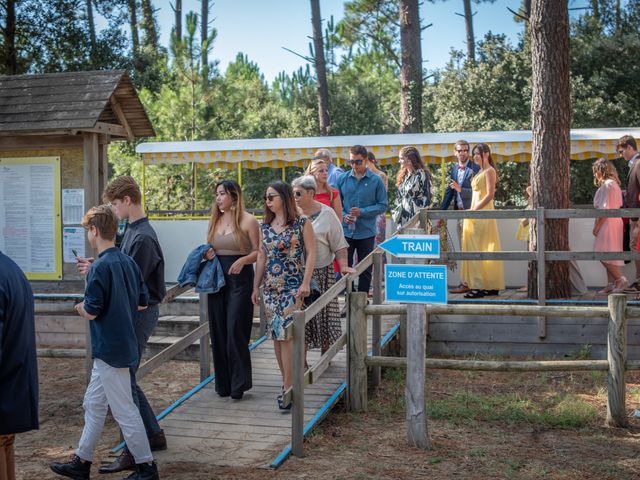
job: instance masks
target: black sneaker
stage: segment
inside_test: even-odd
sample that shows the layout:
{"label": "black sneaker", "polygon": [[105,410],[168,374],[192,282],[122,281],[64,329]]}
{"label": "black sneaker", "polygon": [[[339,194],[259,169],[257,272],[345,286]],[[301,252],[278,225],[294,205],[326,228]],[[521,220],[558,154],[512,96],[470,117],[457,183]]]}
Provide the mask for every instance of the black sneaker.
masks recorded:
{"label": "black sneaker", "polygon": [[54,473],[77,480],[90,480],[90,471],[92,462],[87,461],[83,461],[75,454],[71,456],[71,457],[69,462],[65,463],[54,462],[49,466]]}
{"label": "black sneaker", "polygon": [[136,466],[135,461],[133,456],[125,445],[125,447],[119,456],[110,464],[99,467],[98,473],[103,474],[108,474],[115,473],[127,470],[135,470]]}
{"label": "black sneaker", "polygon": [[136,464],[136,471],[127,477],[125,479],[136,480],[158,480],[160,479],[158,471],[156,461],[149,463]]}

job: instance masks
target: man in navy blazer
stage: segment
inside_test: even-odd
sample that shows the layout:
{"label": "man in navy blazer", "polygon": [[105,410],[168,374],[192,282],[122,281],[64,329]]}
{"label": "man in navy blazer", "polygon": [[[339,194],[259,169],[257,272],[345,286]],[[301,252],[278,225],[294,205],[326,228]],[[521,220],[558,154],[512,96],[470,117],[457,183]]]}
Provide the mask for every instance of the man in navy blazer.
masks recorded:
{"label": "man in navy blazer", "polygon": [[[476,163],[469,159],[470,151],[470,147],[468,142],[464,140],[458,140],[455,145],[454,149],[457,162],[452,168],[450,174],[450,182],[446,189],[440,209],[447,210],[452,202],[455,210],[465,210],[469,209],[471,205],[472,193],[471,181],[480,168]],[[468,286],[462,283],[459,286],[451,290],[451,293],[464,293],[470,290]],[[462,246],[462,220],[458,220],[458,229],[460,244]]]}
{"label": "man in navy blazer", "polygon": [[38,429],[38,382],[34,319],[34,301],[31,287],[24,274],[16,264],[7,256],[0,252],[0,479],[15,479],[14,443],[15,434]]}

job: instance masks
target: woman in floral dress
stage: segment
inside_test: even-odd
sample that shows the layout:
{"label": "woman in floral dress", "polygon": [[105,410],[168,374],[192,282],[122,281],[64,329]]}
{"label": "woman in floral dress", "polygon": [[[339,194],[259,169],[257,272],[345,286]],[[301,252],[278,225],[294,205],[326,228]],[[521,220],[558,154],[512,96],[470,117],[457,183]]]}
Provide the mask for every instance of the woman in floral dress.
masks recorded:
{"label": "woman in floral dress", "polygon": [[[291,186],[281,181],[270,183],[266,191],[264,220],[261,229],[261,246],[256,265],[256,273],[252,295],[252,300],[255,305],[259,305],[259,286],[263,284],[263,297],[268,335],[274,342],[274,349],[283,380],[283,392],[292,386],[293,355],[292,339],[284,340],[285,329],[293,319],[293,312],[302,308],[303,299],[310,294],[310,284],[315,262],[316,246],[312,223],[305,217],[300,215],[297,210]],[[289,409],[292,404],[284,405],[281,394],[278,398],[279,409]]]}

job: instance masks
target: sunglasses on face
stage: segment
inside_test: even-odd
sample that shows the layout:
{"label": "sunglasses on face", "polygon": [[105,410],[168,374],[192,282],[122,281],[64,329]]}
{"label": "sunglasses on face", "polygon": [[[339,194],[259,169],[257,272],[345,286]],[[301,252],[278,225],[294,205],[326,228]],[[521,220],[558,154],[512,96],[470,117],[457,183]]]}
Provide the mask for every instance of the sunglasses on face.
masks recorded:
{"label": "sunglasses on face", "polygon": [[617,152],[619,156],[622,156],[623,155],[623,151],[625,150],[618,150]]}
{"label": "sunglasses on face", "polygon": [[362,159],[357,159],[353,160],[350,160],[350,164],[353,165],[359,166],[362,165],[363,161]]}
{"label": "sunglasses on face", "polygon": [[273,199],[280,196],[279,194],[268,194],[264,196],[265,201],[273,201]]}
{"label": "sunglasses on face", "polygon": [[297,197],[301,197],[302,196],[302,192],[300,191],[294,191],[294,195]]}
{"label": "sunglasses on face", "polygon": [[456,149],[455,152],[458,153],[467,153],[470,151],[467,149]]}

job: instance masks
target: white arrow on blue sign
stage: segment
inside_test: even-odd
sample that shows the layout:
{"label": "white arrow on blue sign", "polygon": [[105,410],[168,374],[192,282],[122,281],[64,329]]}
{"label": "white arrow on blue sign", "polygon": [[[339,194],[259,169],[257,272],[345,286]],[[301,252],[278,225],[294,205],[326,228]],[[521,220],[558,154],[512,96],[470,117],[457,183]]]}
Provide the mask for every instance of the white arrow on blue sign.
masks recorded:
{"label": "white arrow on blue sign", "polygon": [[447,273],[446,266],[442,265],[398,264],[386,264],[385,269],[385,302],[419,303],[432,304],[447,304]]}
{"label": "white arrow on blue sign", "polygon": [[397,235],[378,245],[394,256],[401,258],[440,258],[440,237],[437,235]]}

